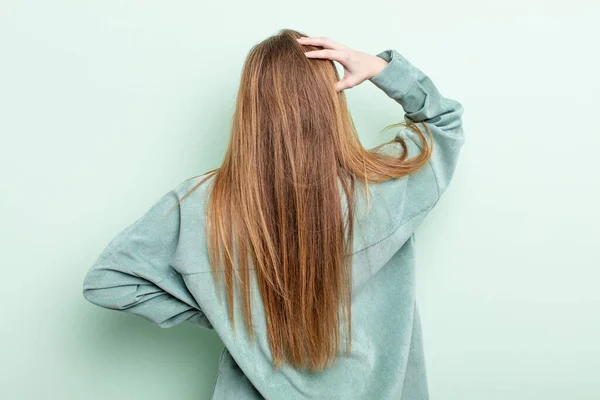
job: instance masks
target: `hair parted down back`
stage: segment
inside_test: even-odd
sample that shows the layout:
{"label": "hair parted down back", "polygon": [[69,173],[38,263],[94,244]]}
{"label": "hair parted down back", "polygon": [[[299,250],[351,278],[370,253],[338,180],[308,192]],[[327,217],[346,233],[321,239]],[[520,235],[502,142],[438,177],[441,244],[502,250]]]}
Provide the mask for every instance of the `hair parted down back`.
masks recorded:
{"label": "hair parted down back", "polygon": [[[251,338],[255,339],[251,311],[250,284],[252,271],[262,298],[266,319],[267,335],[276,370],[284,361],[295,367],[321,371],[333,363],[340,349],[342,326],[346,326],[346,354],[350,355],[351,339],[352,259],[353,227],[356,180],[363,181],[368,193],[368,182],[382,182],[418,171],[429,162],[432,147],[416,124],[405,122],[389,125],[383,130],[402,125],[410,127],[421,137],[423,148],[419,155],[407,159],[408,150],[404,138],[398,137],[367,151],[360,142],[343,91],[337,92],[334,85],[340,78],[333,62],[325,59],[310,59],[302,53],[323,48],[299,44],[295,39],[307,35],[295,30],[283,29],[251,48],[244,64],[228,147],[221,166],[211,171],[182,197],[181,201],[208,179],[214,176],[207,207],[207,240],[212,273],[216,285],[224,284],[227,295],[229,317],[235,332],[234,293],[241,288],[245,327]],[[378,152],[380,148],[391,142],[400,142],[404,150],[400,157]],[[346,200],[346,215],[340,198],[340,187]]]}

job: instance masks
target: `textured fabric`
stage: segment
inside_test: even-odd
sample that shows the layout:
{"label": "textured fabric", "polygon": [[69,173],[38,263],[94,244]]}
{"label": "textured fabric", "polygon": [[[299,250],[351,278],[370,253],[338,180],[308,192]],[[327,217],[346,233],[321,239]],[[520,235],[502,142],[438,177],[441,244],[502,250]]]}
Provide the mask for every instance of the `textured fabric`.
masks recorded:
{"label": "textured fabric", "polygon": [[[434,135],[434,149],[430,164],[410,176],[381,183],[369,183],[370,202],[361,194],[363,187],[358,186],[353,255],[352,348],[351,357],[340,357],[334,366],[320,374],[295,370],[287,365],[275,373],[265,332],[265,321],[261,298],[254,280],[252,288],[254,326],[258,339],[253,345],[243,328],[240,302],[235,304],[236,336],[232,331],[225,302],[220,302],[212,278],[207,252],[204,214],[208,194],[205,183],[177,206],[177,202],[202,176],[193,178],[168,191],[147,211],[110,241],[86,274],[83,284],[83,296],[96,305],[138,315],[166,329],[186,321],[215,331],[226,345],[219,363],[218,375],[212,399],[344,399],[429,399],[420,324],[415,298],[415,231],[438,201],[452,178],[464,140],[461,116],[464,110],[460,103],[442,96],[430,79],[395,50],[387,50],[377,54],[389,64],[370,81],[403,107],[405,120],[426,123]],[[410,156],[416,155],[421,149],[420,137],[403,127],[397,134],[407,139]],[[399,143],[384,146],[384,150],[398,154],[403,150]]]}

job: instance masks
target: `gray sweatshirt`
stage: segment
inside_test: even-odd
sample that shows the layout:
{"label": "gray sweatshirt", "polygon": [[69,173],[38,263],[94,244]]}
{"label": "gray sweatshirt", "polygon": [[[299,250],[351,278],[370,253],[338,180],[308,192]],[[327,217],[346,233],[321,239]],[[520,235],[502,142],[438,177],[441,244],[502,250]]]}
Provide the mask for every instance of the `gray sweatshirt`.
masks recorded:
{"label": "gray sweatshirt", "polygon": [[[334,366],[321,373],[299,371],[285,365],[275,373],[265,331],[264,311],[256,284],[252,285],[252,312],[257,341],[252,344],[244,329],[241,302],[235,301],[236,336],[232,331],[225,300],[221,303],[212,279],[206,244],[204,211],[207,199],[207,184],[203,184],[170,213],[173,206],[203,175],[186,181],[166,193],[148,210],[111,240],[88,271],[83,282],[83,296],[95,305],[138,315],[165,329],[186,322],[215,330],[225,345],[219,361],[218,372],[212,400],[277,399],[403,400],[429,399],[428,393],[420,321],[415,299],[415,275],[414,232],[436,204],[452,178],[464,139],[462,124],[463,107],[459,102],[442,96],[429,78],[394,49],[376,54],[389,64],[369,80],[404,108],[406,121],[425,122],[434,135],[434,148],[430,164],[409,176],[369,185],[370,200],[357,196],[353,257],[352,356],[338,358]],[[396,134],[407,139],[410,157],[420,152],[420,138],[405,127]],[[400,144],[392,143],[383,147],[384,151],[402,153]]]}

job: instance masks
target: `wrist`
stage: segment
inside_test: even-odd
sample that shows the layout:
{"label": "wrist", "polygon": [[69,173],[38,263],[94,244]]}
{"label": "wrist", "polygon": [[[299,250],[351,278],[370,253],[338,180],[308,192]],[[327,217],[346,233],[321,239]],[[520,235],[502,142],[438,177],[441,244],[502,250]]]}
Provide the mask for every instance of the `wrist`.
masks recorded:
{"label": "wrist", "polygon": [[374,77],[380,73],[388,64],[389,63],[379,56],[373,55],[372,57],[371,64],[372,64],[370,69],[369,78],[370,80],[373,76]]}

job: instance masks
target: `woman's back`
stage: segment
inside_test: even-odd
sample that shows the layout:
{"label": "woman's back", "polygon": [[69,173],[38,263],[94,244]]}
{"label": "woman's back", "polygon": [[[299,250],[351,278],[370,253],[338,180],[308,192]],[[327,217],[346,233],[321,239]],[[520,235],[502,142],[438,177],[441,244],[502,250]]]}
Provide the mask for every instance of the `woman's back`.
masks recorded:
{"label": "woman's back", "polygon": [[[212,279],[206,241],[204,212],[209,194],[204,183],[178,206],[183,195],[203,177],[197,177],[168,192],[143,216],[123,231],[109,244],[86,276],[83,293],[88,300],[101,306],[137,314],[165,328],[185,322],[191,322],[216,331],[225,345],[220,361],[213,399],[381,399],[427,399],[428,395],[419,319],[415,298],[415,281],[414,232],[439,199],[452,178],[464,139],[462,127],[462,104],[441,95],[428,77],[394,50],[387,50],[377,55],[388,62],[387,66],[370,80],[403,107],[407,121],[420,122],[431,131],[434,142],[432,157],[427,166],[409,176],[369,185],[369,198],[357,196],[354,232],[352,299],[352,345],[350,357],[339,356],[333,366],[319,373],[295,369],[286,364],[275,371],[266,333],[267,329],[262,300],[254,279],[251,288],[253,325],[257,340],[252,343],[242,324],[236,324],[234,333],[228,314],[226,302],[222,302]],[[421,146],[415,134],[407,129],[400,134],[407,139],[410,154],[417,154]],[[241,301],[236,299],[234,310],[236,322],[243,320]],[[383,151],[401,154],[403,148],[398,144],[388,144]]]}

